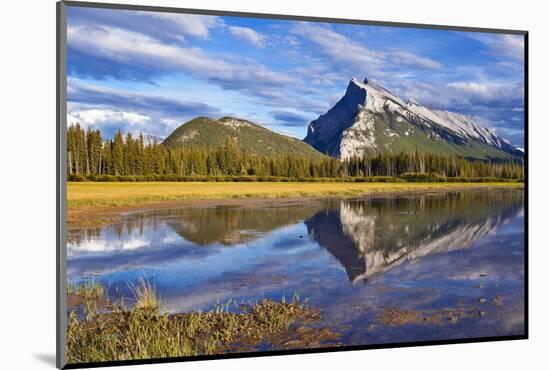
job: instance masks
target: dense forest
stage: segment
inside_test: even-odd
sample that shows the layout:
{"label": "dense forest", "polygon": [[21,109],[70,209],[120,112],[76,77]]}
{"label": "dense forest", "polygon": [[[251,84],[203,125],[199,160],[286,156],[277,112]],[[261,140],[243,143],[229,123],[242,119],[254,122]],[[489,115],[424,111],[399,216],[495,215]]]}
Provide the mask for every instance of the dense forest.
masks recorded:
{"label": "dense forest", "polygon": [[67,173],[69,180],[86,179],[93,179],[100,176],[133,177],[144,177],[150,175],[196,176],[201,177],[242,176],[293,178],[346,178],[350,177],[363,178],[378,176],[407,176],[412,180],[416,174],[430,174],[445,178],[492,178],[522,180],[525,174],[522,161],[504,162],[472,161],[460,156],[417,153],[381,154],[371,157],[354,157],[344,160],[335,159],[327,156],[320,159],[313,159],[303,156],[261,156],[252,154],[240,149],[231,137],[227,138],[224,145],[214,150],[196,148],[167,149],[162,143],[153,142],[145,143],[143,135],[135,137],[130,133],[123,135],[120,131],[115,134],[113,139],[104,140],[99,130],[85,130],[78,124],[69,126],[67,134]]}

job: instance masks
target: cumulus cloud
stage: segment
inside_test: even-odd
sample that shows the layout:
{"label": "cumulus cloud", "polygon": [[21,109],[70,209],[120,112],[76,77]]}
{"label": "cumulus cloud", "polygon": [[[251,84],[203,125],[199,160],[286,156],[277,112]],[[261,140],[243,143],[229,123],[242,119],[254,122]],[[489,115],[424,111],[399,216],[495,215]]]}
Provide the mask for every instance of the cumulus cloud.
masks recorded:
{"label": "cumulus cloud", "polygon": [[524,57],[524,40],[523,36],[513,35],[495,35],[497,36],[483,38],[483,41],[489,48],[496,55],[508,57],[516,61],[523,63]]}
{"label": "cumulus cloud", "polygon": [[522,83],[513,81],[503,80],[491,80],[480,79],[476,80],[447,82],[441,81],[434,83],[419,81],[402,80],[395,83],[395,92],[406,100],[412,96],[422,104],[434,107],[460,111],[469,107],[484,107],[488,109],[499,109],[504,107],[509,110],[519,107],[523,104],[523,96],[524,92]]}
{"label": "cumulus cloud", "polygon": [[116,131],[120,130],[125,133],[130,132],[136,135],[140,133],[149,134],[151,130],[155,131],[155,127],[151,124],[153,120],[148,116],[134,112],[109,109],[92,108],[90,109],[75,109],[68,111],[67,120],[68,125],[79,124],[85,128],[99,129],[106,137],[112,137]]}
{"label": "cumulus cloud", "polygon": [[500,52],[501,54],[508,55],[514,58],[518,59],[523,60],[524,56],[524,40],[523,36],[511,35],[502,35],[501,42],[496,45],[496,50]]}
{"label": "cumulus cloud", "polygon": [[489,52],[498,56],[503,56],[511,58],[511,59],[522,63],[524,59],[524,36],[518,35],[504,34],[506,35],[492,34],[468,33],[463,33],[464,36],[477,40],[486,46]]}
{"label": "cumulus cloud", "polygon": [[524,129],[523,115],[517,113],[522,111],[523,99],[523,83],[506,80],[493,80],[479,79],[474,80],[447,82],[441,81],[434,83],[404,80],[397,82],[396,87],[392,90],[406,100],[412,96],[421,104],[435,108],[453,111],[470,115],[480,125],[493,128],[499,128],[502,136],[510,138],[511,132]]}
{"label": "cumulus cloud", "polygon": [[265,41],[266,37],[258,32],[250,28],[235,26],[230,26],[228,29],[231,34],[238,39],[249,43],[257,47],[262,48],[265,46]]}
{"label": "cumulus cloud", "polygon": [[463,99],[465,104],[478,104],[493,105],[497,102],[504,102],[504,104],[508,105],[515,100],[521,100],[524,94],[523,87],[518,84],[512,84],[505,82],[501,83],[493,81],[492,82],[474,81],[464,81],[460,82],[451,82],[446,85],[451,89],[451,93],[459,99]]}
{"label": "cumulus cloud", "polygon": [[164,22],[172,23],[177,29],[181,35],[188,35],[204,39],[208,37],[211,29],[217,27],[222,26],[223,22],[218,17],[202,15],[180,14],[171,13],[149,12],[145,12],[143,13],[152,17],[159,19]]}
{"label": "cumulus cloud", "polygon": [[[102,110],[112,122],[129,120],[123,113],[133,113],[151,118],[147,125],[154,128],[154,134],[162,135],[185,120],[197,115],[219,116],[229,111],[238,116],[247,117],[252,115],[274,127],[286,127],[294,132],[302,132],[307,123],[330,108],[343,94],[347,82],[352,76],[372,78],[404,99],[413,96],[426,105],[470,114],[495,127],[519,129],[523,124],[523,40],[522,36],[442,31],[435,31],[438,35],[432,42],[431,35],[420,31],[409,37],[409,30],[397,29],[382,33],[381,28],[366,26],[357,32],[359,26],[265,20],[269,34],[262,34],[255,25],[237,26],[232,17],[225,17],[102,9],[74,8],[68,10],[68,75],[79,80],[88,80],[89,86],[70,84],[69,103],[74,112]],[[201,101],[183,101],[172,98],[181,81],[181,89],[201,89]],[[161,94],[155,96],[124,91],[126,84],[151,83]],[[437,42],[453,42],[465,35],[471,40],[461,40],[456,49],[441,55]],[[224,46],[226,41],[237,39],[255,47],[241,48],[236,52]],[[110,90],[90,88],[100,79],[103,86],[118,86]],[[165,86],[169,86],[169,92],[162,91]],[[216,91],[211,96],[204,91]]]}
{"label": "cumulus cloud", "polygon": [[163,70],[167,73],[187,73],[210,81],[224,88],[238,90],[252,90],[259,87],[270,88],[276,86],[282,86],[294,83],[295,79],[283,73],[273,71],[260,64],[253,62],[242,64],[231,63],[209,55],[200,49],[193,47],[186,47],[162,43],[146,35],[117,28],[106,27],[68,26],[67,35],[71,47],[85,53],[91,51],[105,59],[133,66],[137,66],[150,69],[156,73]]}
{"label": "cumulus cloud", "polygon": [[68,87],[68,124],[79,123],[87,127],[99,128],[109,137],[118,129],[135,133],[142,132],[162,137],[167,135],[175,128],[185,121],[200,115],[217,117],[222,114],[218,108],[199,102],[185,101],[153,95],[133,93],[114,89],[109,89],[86,85],[70,79]]}
{"label": "cumulus cloud", "polygon": [[70,112],[68,119],[68,124],[79,123],[85,127],[90,126],[99,125],[113,121],[126,123],[130,125],[142,127],[150,122],[151,122],[151,117],[133,112],[116,111],[109,109],[86,109],[84,110],[75,110]]}
{"label": "cumulus cloud", "polygon": [[113,11],[108,9],[97,9],[70,7],[68,10],[68,20],[70,24],[76,24],[90,26],[107,26],[117,28],[122,28],[126,30],[146,34],[156,39],[169,42],[182,41],[188,38],[207,39],[213,29],[223,27],[224,23],[220,18],[215,16],[184,14],[122,10]]}
{"label": "cumulus cloud", "polygon": [[319,46],[321,51],[330,57],[333,61],[342,62],[352,66],[360,70],[368,70],[370,74],[381,75],[382,69],[392,65],[402,65],[422,69],[440,69],[442,64],[429,58],[420,56],[405,50],[374,50],[361,43],[356,42],[326,26],[322,26],[311,23],[301,23],[292,28],[293,33],[305,38]]}
{"label": "cumulus cloud", "polygon": [[329,28],[311,23],[300,23],[292,28],[291,32],[305,38],[319,46],[324,53],[333,59],[346,62],[362,68],[366,66],[379,68],[383,62],[383,58],[382,54],[367,48],[357,43],[350,40],[345,36],[333,31]]}

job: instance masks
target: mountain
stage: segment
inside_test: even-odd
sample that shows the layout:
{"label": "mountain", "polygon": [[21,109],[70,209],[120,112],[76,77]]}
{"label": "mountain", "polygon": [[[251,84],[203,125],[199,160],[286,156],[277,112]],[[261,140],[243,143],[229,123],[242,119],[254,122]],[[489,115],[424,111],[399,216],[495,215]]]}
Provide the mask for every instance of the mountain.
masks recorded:
{"label": "mountain", "polygon": [[487,235],[494,234],[498,227],[508,223],[523,210],[523,195],[512,192],[497,192],[489,196],[481,193],[440,195],[434,196],[391,198],[373,200],[335,202],[305,221],[309,236],[332,254],[344,268],[350,281],[355,283],[364,280],[371,280],[405,262],[412,263],[427,256],[471,247],[475,241]]}
{"label": "mountain", "polygon": [[182,209],[171,213],[177,216],[169,218],[166,222],[172,229],[184,239],[198,245],[206,246],[213,244],[219,244],[227,246],[250,242],[259,239],[268,235],[274,230],[282,228],[288,225],[293,225],[312,216],[321,209],[315,204],[305,206],[301,205],[280,207],[268,205],[261,207],[242,207],[226,206]]}
{"label": "mountain", "polygon": [[323,153],[339,158],[346,158],[357,155],[384,153],[411,152],[417,151],[444,154],[456,154],[475,159],[505,159],[520,158],[524,155],[508,141],[500,137],[492,130],[476,124],[470,116],[454,112],[432,109],[421,105],[412,99],[407,103],[384,88],[366,79],[362,82],[354,78],[349,83],[344,96],[326,113],[310,123],[304,141]]}
{"label": "mountain", "polygon": [[190,147],[200,147],[212,149],[216,149],[223,145],[228,137],[232,137],[237,143],[241,149],[245,149],[248,153],[266,155],[302,155],[311,158],[323,157],[323,155],[307,144],[298,139],[276,133],[268,129],[249,121],[231,117],[224,117],[220,119],[214,119],[206,117],[197,117],[181,125],[166,138],[163,143],[167,148]]}

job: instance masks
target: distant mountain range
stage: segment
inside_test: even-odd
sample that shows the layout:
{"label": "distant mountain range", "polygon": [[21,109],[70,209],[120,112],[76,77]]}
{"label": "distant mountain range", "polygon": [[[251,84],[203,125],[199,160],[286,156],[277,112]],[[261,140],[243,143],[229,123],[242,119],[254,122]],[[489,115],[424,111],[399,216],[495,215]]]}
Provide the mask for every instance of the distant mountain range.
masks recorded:
{"label": "distant mountain range", "polygon": [[252,154],[271,155],[302,155],[312,158],[320,157],[324,154],[341,159],[368,154],[408,152],[426,152],[440,154],[455,154],[474,159],[487,159],[496,160],[522,158],[524,152],[505,139],[497,135],[495,131],[477,124],[470,116],[450,111],[433,109],[424,106],[411,99],[406,103],[384,88],[369,80],[360,81],[354,78],[349,81],[345,94],[331,109],[309,124],[307,134],[303,141],[276,133],[262,126],[246,120],[230,117],[215,119],[204,117],[197,117],[183,124],[165,139],[163,143],[169,148],[190,147],[218,148],[224,144],[227,137],[232,137],[241,148]]}

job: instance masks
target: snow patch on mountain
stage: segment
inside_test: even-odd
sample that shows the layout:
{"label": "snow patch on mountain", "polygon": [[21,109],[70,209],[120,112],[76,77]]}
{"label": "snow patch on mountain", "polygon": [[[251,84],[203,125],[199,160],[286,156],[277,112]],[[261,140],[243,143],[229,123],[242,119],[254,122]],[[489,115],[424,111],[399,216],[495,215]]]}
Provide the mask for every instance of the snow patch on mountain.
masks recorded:
{"label": "snow patch on mountain", "polygon": [[383,113],[387,110],[398,113],[402,113],[405,106],[405,103],[399,98],[384,88],[371,81],[366,79],[362,82],[354,78],[353,77],[349,84],[354,84],[361,89],[366,90],[366,102],[363,103],[366,109],[374,113]]}

